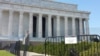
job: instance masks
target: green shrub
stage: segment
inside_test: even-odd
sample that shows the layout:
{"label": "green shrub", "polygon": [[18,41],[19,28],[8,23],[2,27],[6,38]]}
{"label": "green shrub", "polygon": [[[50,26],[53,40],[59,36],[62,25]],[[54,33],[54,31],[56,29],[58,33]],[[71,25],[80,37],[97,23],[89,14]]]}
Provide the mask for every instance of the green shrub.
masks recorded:
{"label": "green shrub", "polygon": [[44,53],[44,49],[45,51],[44,46],[45,45],[36,45],[34,46],[33,47],[33,52],[42,53]]}
{"label": "green shrub", "polygon": [[33,48],[34,50],[33,45],[30,45],[28,49],[28,51],[33,52]]}
{"label": "green shrub", "polygon": [[80,52],[80,56],[83,54],[86,56],[96,56],[100,55],[100,43],[92,42],[91,45],[91,47],[87,50]]}

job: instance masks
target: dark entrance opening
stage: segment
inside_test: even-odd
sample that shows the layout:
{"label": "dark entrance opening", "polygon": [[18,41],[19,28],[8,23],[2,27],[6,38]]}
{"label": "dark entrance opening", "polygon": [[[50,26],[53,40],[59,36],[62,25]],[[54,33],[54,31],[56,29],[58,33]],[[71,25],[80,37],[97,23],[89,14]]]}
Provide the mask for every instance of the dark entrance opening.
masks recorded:
{"label": "dark entrance opening", "polygon": [[36,29],[37,21],[37,17],[35,16],[33,16],[33,37],[36,37]]}
{"label": "dark entrance opening", "polygon": [[42,37],[45,38],[45,31],[46,21],[45,17],[42,17]]}
{"label": "dark entrance opening", "polygon": [[53,17],[51,21],[52,27],[52,36],[54,36],[54,35],[53,29],[54,31],[53,27],[54,29],[53,25],[54,27],[53,23],[54,24],[53,20],[54,22]]}

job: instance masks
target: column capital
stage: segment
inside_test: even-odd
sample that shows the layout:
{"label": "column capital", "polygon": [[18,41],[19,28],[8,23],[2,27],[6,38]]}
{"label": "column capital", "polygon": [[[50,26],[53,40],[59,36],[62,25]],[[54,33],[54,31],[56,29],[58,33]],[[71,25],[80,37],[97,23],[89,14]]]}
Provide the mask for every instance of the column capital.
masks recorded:
{"label": "column capital", "polygon": [[75,21],[76,17],[71,17],[73,21],[74,19]]}
{"label": "column capital", "polygon": [[29,12],[29,14],[35,14],[33,12]]}
{"label": "column capital", "polygon": [[70,16],[64,16],[64,18],[68,18]]}
{"label": "column capital", "polygon": [[49,14],[47,15],[51,17],[52,15],[53,14]]}
{"label": "column capital", "polygon": [[24,11],[19,11],[20,14],[24,14]]}
{"label": "column capital", "polygon": [[[13,15],[14,11],[13,10],[9,10],[9,15],[14,16]],[[11,16],[9,16],[9,17],[10,17]]]}
{"label": "column capital", "polygon": [[80,19],[78,20],[82,22],[83,19],[82,18],[78,18]]}
{"label": "column capital", "polygon": [[42,15],[44,14],[40,13],[38,15],[39,20],[40,19],[42,19]]}
{"label": "column capital", "polygon": [[85,21],[89,21],[89,19],[85,19]]}
{"label": "column capital", "polygon": [[[27,12],[30,14],[34,14],[34,12]],[[23,12],[23,11],[22,10],[22,12]]]}
{"label": "column capital", "polygon": [[33,17],[34,13],[30,12],[29,15],[29,17]]}
{"label": "column capital", "polygon": [[65,17],[71,17],[69,16],[65,15],[67,16],[62,16]]}
{"label": "column capital", "polygon": [[60,18],[60,16],[58,15],[55,17]]}
{"label": "column capital", "polygon": [[83,20],[82,16],[81,18],[80,16],[79,20]]}
{"label": "column capital", "polygon": [[39,13],[39,15],[44,15],[41,13]]}
{"label": "column capital", "polygon": [[9,10],[9,12],[14,12],[14,10]]}

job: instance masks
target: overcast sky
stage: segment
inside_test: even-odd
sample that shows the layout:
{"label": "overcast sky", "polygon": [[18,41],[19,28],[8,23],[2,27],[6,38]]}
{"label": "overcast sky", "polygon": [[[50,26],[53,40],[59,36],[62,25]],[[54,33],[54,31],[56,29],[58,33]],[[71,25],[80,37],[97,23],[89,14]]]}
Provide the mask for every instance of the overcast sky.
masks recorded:
{"label": "overcast sky", "polygon": [[90,17],[89,23],[90,25],[90,30],[91,34],[100,34],[100,0],[56,0],[56,1],[65,3],[76,4],[78,5],[78,10],[88,11],[91,12]]}

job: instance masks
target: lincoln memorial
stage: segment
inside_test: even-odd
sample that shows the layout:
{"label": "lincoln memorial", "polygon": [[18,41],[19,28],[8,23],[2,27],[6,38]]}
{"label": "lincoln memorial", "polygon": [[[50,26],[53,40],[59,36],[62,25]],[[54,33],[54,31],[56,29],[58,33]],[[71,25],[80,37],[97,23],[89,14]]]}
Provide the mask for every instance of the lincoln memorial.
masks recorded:
{"label": "lincoln memorial", "polygon": [[24,35],[25,37],[25,32],[29,31],[29,34],[30,40],[35,41],[42,41],[46,39],[44,38],[55,36],[63,36],[68,37],[80,35],[89,34],[89,16],[90,12],[86,11],[81,11],[77,9],[79,7],[75,4],[70,4],[57,2],[53,0],[0,0],[0,39],[12,40],[14,41],[19,39],[23,39]]}

